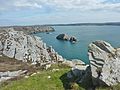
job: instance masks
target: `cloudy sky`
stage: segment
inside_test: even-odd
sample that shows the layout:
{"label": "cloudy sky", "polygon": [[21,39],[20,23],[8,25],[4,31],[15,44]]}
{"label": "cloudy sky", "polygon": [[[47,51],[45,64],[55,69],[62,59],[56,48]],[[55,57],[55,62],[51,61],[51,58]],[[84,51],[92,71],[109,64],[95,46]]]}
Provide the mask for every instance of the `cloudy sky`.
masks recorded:
{"label": "cloudy sky", "polygon": [[62,23],[70,23],[89,22],[119,22],[120,20],[120,0],[0,0],[0,25],[22,25],[41,24],[45,24]]}

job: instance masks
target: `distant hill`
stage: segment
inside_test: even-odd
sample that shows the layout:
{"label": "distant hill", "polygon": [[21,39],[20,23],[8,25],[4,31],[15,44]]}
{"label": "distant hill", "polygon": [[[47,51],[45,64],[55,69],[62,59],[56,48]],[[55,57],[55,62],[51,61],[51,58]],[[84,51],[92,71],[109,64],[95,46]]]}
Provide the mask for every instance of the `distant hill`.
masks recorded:
{"label": "distant hill", "polygon": [[92,26],[90,25],[95,26],[100,26],[107,25],[120,26],[120,22],[108,22],[104,23],[78,23],[66,24],[46,24],[49,26]]}
{"label": "distant hill", "polygon": [[38,28],[38,31],[42,29],[42,32],[54,31],[54,28],[50,27],[51,26],[102,26],[107,25],[116,26],[120,26],[120,22],[106,22],[104,23],[75,23],[61,24],[44,24],[40,25],[42,24],[38,25],[40,24],[36,25],[25,25],[21,26],[23,25],[9,26],[0,26],[0,29],[7,28],[14,28],[16,30],[22,30],[23,31],[25,29],[30,29],[28,30],[33,29],[37,30]]}

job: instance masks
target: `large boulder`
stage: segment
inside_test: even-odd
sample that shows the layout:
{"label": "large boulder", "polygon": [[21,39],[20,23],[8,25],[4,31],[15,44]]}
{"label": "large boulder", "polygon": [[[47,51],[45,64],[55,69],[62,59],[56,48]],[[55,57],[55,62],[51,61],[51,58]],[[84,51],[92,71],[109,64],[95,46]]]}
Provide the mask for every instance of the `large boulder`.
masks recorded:
{"label": "large boulder", "polygon": [[66,34],[59,34],[56,38],[60,40],[64,40],[68,41],[69,40],[69,36]]}
{"label": "large boulder", "polygon": [[97,86],[98,85],[105,85],[110,86],[118,84],[120,81],[120,49],[116,49],[114,48],[108,43],[104,41],[99,41],[101,40],[93,42],[89,45],[89,51],[88,51],[90,63],[91,68],[92,76],[93,85]]}
{"label": "large boulder", "polygon": [[33,64],[41,63],[39,64],[43,65],[47,63],[56,62],[62,59],[63,61],[63,58],[55,52],[53,48],[48,48],[44,42],[42,41],[40,37],[30,35],[23,33],[25,32],[20,31],[16,31],[12,28],[8,28],[4,30],[0,30],[0,55],[4,55],[8,57],[18,59],[16,60],[21,60],[25,62],[31,62]]}

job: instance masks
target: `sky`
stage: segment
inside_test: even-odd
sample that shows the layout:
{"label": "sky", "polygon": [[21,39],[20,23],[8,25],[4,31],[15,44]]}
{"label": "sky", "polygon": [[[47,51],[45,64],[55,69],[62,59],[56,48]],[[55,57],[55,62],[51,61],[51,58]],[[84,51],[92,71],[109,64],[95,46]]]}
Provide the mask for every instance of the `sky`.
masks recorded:
{"label": "sky", "polygon": [[120,0],[0,0],[0,26],[11,25],[26,25],[45,24],[57,24],[64,23],[62,24],[69,23],[81,23],[104,22],[120,22]]}

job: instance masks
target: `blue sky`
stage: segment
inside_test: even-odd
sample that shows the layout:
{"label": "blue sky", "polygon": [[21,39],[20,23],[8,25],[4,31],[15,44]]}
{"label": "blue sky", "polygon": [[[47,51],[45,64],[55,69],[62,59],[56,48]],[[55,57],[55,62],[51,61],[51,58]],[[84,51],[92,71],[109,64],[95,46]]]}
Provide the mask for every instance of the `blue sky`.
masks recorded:
{"label": "blue sky", "polygon": [[42,24],[46,24],[63,23],[71,23],[90,22],[119,22],[120,20],[120,0],[0,0],[0,25],[25,25]]}

